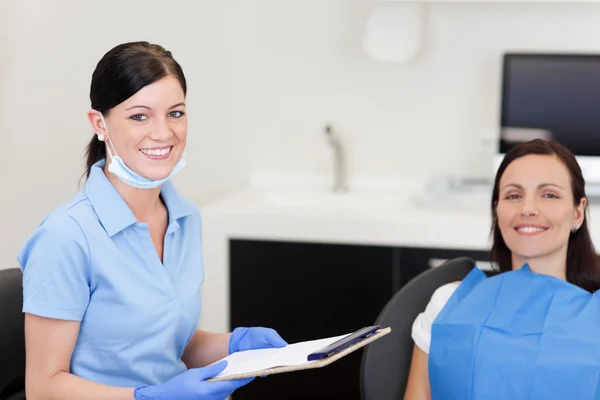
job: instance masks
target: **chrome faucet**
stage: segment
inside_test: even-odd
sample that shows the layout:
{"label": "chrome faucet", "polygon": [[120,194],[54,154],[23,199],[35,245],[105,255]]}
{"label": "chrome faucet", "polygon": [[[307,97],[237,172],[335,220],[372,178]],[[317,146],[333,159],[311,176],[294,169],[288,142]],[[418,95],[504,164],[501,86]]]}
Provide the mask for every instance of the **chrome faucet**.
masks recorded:
{"label": "chrome faucet", "polygon": [[333,192],[344,192],[348,191],[347,183],[346,164],[343,146],[339,136],[335,134],[331,125],[327,124],[324,130],[329,143],[333,150],[334,156],[334,180],[332,188]]}

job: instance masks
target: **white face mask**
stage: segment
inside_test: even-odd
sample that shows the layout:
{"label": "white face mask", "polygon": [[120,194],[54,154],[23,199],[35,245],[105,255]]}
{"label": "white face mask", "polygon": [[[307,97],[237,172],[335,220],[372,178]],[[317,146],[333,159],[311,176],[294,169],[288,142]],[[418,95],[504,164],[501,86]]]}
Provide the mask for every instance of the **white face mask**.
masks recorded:
{"label": "white face mask", "polygon": [[[133,187],[141,189],[150,189],[155,188],[161,185],[183,169],[186,165],[186,161],[182,156],[176,164],[170,174],[165,178],[157,180],[148,179],[138,174],[125,165],[122,159],[117,154],[111,139],[110,139],[106,122],[101,112],[100,115],[106,134],[108,140],[106,147],[111,159],[107,169],[116,176],[123,182]],[[110,147],[112,147],[112,152]]]}

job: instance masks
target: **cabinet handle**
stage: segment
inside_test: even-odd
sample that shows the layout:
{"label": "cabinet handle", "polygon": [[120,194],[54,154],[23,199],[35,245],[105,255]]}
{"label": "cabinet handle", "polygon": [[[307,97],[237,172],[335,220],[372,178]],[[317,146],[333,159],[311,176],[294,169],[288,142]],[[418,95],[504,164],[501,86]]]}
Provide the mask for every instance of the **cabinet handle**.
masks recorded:
{"label": "cabinet handle", "polygon": [[[449,260],[450,259],[435,258],[431,258],[428,262],[429,268],[434,268],[439,266],[445,262]],[[490,262],[486,261],[477,261],[476,259],[476,264],[481,270],[486,271],[492,271],[494,270]]]}

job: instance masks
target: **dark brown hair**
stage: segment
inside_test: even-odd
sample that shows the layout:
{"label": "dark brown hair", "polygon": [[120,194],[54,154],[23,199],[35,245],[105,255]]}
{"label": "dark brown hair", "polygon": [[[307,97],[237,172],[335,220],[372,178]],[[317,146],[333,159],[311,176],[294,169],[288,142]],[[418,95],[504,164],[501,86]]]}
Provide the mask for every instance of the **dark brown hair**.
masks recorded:
{"label": "dark brown hair", "polygon": [[[175,76],[181,85],[185,96],[187,92],[187,86],[185,77],[181,67],[173,58],[171,52],[158,45],[142,41],[125,43],[118,45],[105,54],[98,63],[92,77],[90,92],[91,109],[99,111],[106,117],[112,108],[124,101],[146,86],[166,76],[171,75]],[[85,176],[89,177],[91,167],[98,161],[106,157],[106,148],[104,142],[98,141],[95,134],[87,147],[86,154],[86,169]]]}
{"label": "dark brown hair", "polygon": [[[579,165],[575,157],[568,149],[556,142],[539,139],[535,139],[517,145],[508,151],[499,167],[495,178],[492,199],[492,226],[493,244],[490,255],[491,260],[501,272],[511,271],[512,267],[512,261],[511,252],[504,241],[498,225],[496,209],[499,198],[499,186],[501,177],[508,166],[517,159],[529,155],[547,155],[556,156],[565,166],[569,172],[574,206],[578,206],[582,198],[586,197],[585,190],[585,182]],[[583,223],[576,232],[570,234],[567,253],[566,274],[567,281],[588,291],[592,292],[600,288],[600,263],[592,242],[587,222],[588,218],[586,207]]]}

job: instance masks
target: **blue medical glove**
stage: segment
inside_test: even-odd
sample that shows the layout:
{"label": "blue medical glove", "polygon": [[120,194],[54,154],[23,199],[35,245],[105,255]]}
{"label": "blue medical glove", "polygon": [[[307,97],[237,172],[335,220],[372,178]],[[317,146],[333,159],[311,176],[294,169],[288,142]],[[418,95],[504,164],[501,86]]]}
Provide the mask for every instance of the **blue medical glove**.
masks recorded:
{"label": "blue medical glove", "polygon": [[256,327],[249,328],[239,327],[232,332],[229,342],[229,354],[241,351],[265,348],[276,348],[285,347],[287,344],[275,330],[270,328]]}
{"label": "blue medical glove", "polygon": [[227,381],[208,382],[204,381],[215,376],[225,369],[228,363],[224,360],[218,363],[202,368],[191,369],[175,377],[163,384],[139,387],[134,390],[134,396],[136,400],[224,400],[237,389],[247,384],[255,378],[250,378]]}

